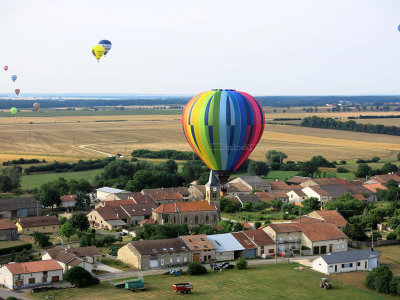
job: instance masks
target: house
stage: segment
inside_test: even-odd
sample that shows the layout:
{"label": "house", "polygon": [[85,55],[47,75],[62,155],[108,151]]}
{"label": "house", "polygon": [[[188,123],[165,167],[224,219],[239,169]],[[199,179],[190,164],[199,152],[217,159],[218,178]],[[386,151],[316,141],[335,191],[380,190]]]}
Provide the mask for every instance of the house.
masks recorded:
{"label": "house", "polygon": [[279,190],[287,192],[291,191],[293,189],[292,186],[287,184],[286,182],[282,181],[274,180],[276,181],[269,181],[268,183],[270,184],[271,188],[271,190]]}
{"label": "house", "polygon": [[206,196],[206,189],[205,185],[191,185],[188,189],[188,190],[190,194],[190,201],[198,201],[205,200]]}
{"label": "house", "polygon": [[396,173],[392,173],[388,174],[378,175],[373,176],[370,180],[366,181],[365,184],[377,184],[377,183],[385,185],[390,180],[395,180],[399,185],[400,187],[400,175],[399,175]]}
{"label": "house", "polygon": [[336,199],[345,194],[351,194],[351,192],[346,188],[341,185],[337,184],[333,184],[329,185],[326,185],[320,186],[321,189],[325,191],[328,195],[329,200],[328,201],[336,200]]}
{"label": "house", "polygon": [[348,251],[348,237],[336,226],[332,224],[326,223],[315,224],[307,223],[298,223],[294,225],[302,231],[301,245],[309,248],[313,255],[319,254],[323,254],[333,252]]}
{"label": "house", "polygon": [[166,204],[162,204],[162,205],[153,210],[152,217],[157,224],[186,224],[189,226],[194,226],[199,224],[210,225],[215,225],[219,222],[218,211],[215,205],[211,204],[207,201],[194,201],[192,202],[178,202]]}
{"label": "house", "polygon": [[244,250],[244,257],[247,258],[255,258],[257,255],[257,245],[249,238],[247,236],[244,232],[236,232],[231,235],[243,246]]}
{"label": "house", "polygon": [[131,192],[114,188],[107,187],[104,187],[96,189],[96,198],[101,201],[106,201],[117,200],[117,194],[127,194],[131,193]]}
{"label": "house", "polygon": [[10,289],[16,289],[46,285],[62,281],[63,275],[63,268],[56,260],[52,259],[50,260],[44,260],[19,263],[10,263],[5,265],[1,268],[0,279],[1,284]]}
{"label": "house", "polygon": [[50,216],[44,216],[28,218],[20,219],[14,224],[18,227],[18,233],[27,235],[32,234],[36,231],[43,233],[57,233],[60,227],[60,222],[57,216],[52,215]]}
{"label": "house", "polygon": [[207,237],[212,243],[216,248],[216,261],[233,260],[239,257],[244,257],[244,251],[245,249],[237,240],[231,233],[224,233],[226,234],[207,235]]}
{"label": "house", "polygon": [[255,204],[259,202],[260,200],[258,196],[259,195],[253,194],[249,194],[247,195],[240,195],[236,196],[236,198],[241,204],[243,207],[243,204],[249,202],[247,203]]}
{"label": "house", "polygon": [[74,207],[75,205],[77,195],[75,194],[73,195],[64,195],[60,197],[61,202],[60,207],[69,208]]}
{"label": "house", "polygon": [[264,181],[261,177],[257,176],[241,176],[229,182],[229,184],[236,183],[241,183],[251,190],[255,190],[263,192],[270,192],[271,190],[271,186],[268,182]]}
{"label": "house", "polygon": [[290,257],[294,253],[300,250],[301,246],[302,233],[300,229],[295,224],[289,223],[283,223],[279,224],[270,224],[262,229],[271,237],[273,241],[278,243],[278,253],[285,256],[289,255]]}
{"label": "house", "polygon": [[70,248],[67,251],[68,253],[73,254],[80,258],[85,262],[92,265],[96,263],[96,261],[100,260],[101,258],[101,252],[94,246],[88,246],[84,247]]}
{"label": "house", "polygon": [[150,195],[157,193],[176,193],[180,194],[183,198],[183,201],[189,201],[190,199],[190,193],[187,187],[172,187],[170,188],[163,188],[147,189],[143,189],[140,194],[147,195],[145,194]]}
{"label": "house", "polygon": [[308,180],[301,183],[299,184],[305,188],[311,186],[323,186],[327,185],[338,184],[338,183],[335,179],[337,178],[309,178]]}
{"label": "house", "polygon": [[269,193],[265,192],[255,192],[255,193],[259,198],[260,201],[263,201],[267,203],[271,203],[274,200]]}
{"label": "house", "polygon": [[129,199],[131,199],[137,204],[155,204],[155,202],[153,198],[150,195],[146,194],[143,195],[142,193],[132,193]]}
{"label": "house", "polygon": [[347,189],[354,195],[361,195],[365,197],[367,202],[374,202],[378,201],[378,199],[376,193],[373,192],[367,188],[362,185],[357,185],[353,186],[348,186]]}
{"label": "house", "polygon": [[185,202],[184,198],[180,193],[176,192],[171,192],[165,191],[167,192],[155,192],[157,193],[148,194],[153,200],[156,204],[158,206],[165,204],[179,202]]}
{"label": "house", "polygon": [[18,240],[19,236],[18,235],[18,227],[9,219],[0,219],[0,240],[2,241],[6,240],[9,241]]}
{"label": "house", "polygon": [[328,275],[336,273],[371,270],[379,266],[380,262],[380,252],[371,250],[350,250],[352,251],[334,252],[323,255],[313,260],[312,265],[312,269],[314,270]]}
{"label": "house", "polygon": [[321,188],[317,186],[309,186],[303,189],[302,188],[302,192],[307,195],[308,198],[314,197],[318,199],[322,208],[324,207],[325,203],[329,201],[329,195],[326,191]]}
{"label": "house", "polygon": [[134,241],[129,243],[118,250],[118,259],[131,266],[140,269],[161,268],[165,267],[180,266],[188,263],[192,261],[191,253],[188,247],[181,238],[174,238],[173,239],[147,240]]}
{"label": "house", "polygon": [[266,258],[270,256],[274,256],[275,254],[275,250],[276,244],[273,240],[264,230],[260,229],[255,229],[251,230],[246,230],[242,232],[257,246],[257,256]]}
{"label": "house", "polygon": [[235,197],[239,195],[247,195],[251,194],[252,190],[250,186],[241,182],[234,182],[232,181],[223,186],[224,190],[223,192],[225,197],[231,198]]}
{"label": "house", "polygon": [[282,203],[287,204],[289,203],[289,197],[286,192],[282,191],[273,191],[273,190],[268,193],[273,200],[272,201],[276,200],[280,200]]}
{"label": "house", "polygon": [[308,181],[308,180],[312,178],[309,177],[295,176],[291,178],[285,181],[291,185],[294,184],[299,185],[303,183],[304,182]]}
{"label": "house", "polygon": [[155,225],[155,221],[152,219],[146,219],[144,220],[139,222],[140,225]]}
{"label": "house", "polygon": [[289,199],[289,203],[300,203],[304,201],[307,197],[307,195],[301,190],[292,190],[288,192],[287,193]]}
{"label": "house", "polygon": [[363,187],[367,188],[369,190],[375,194],[376,194],[378,189],[383,190],[387,190],[387,188],[383,185],[379,183],[374,183],[376,184],[364,184]]}
{"label": "house", "polygon": [[336,226],[340,229],[344,229],[346,227],[347,223],[346,219],[337,211],[335,210],[317,210],[308,214],[308,216],[314,218],[319,219]]}
{"label": "house", "polygon": [[31,197],[25,197],[21,198],[0,199],[0,218],[17,218],[21,217],[40,216],[42,210],[41,205],[35,198]]}
{"label": "house", "polygon": [[216,256],[216,249],[214,245],[210,242],[205,234],[201,234],[199,235],[194,235],[180,236],[180,237],[188,247],[192,254],[192,261],[197,263],[201,262],[202,263],[207,262],[214,261]]}
{"label": "house", "polygon": [[128,214],[119,206],[108,206],[104,207],[99,207],[94,209],[89,213],[87,215],[90,225],[94,228],[98,228],[106,230],[113,230],[116,228],[122,228],[126,226],[129,218]]}
{"label": "house", "polygon": [[83,260],[76,256],[76,255],[68,253],[66,249],[57,246],[47,250],[42,256],[42,260],[55,260],[62,266],[63,270],[63,272],[65,272],[70,268],[74,266],[79,266],[83,268],[84,268],[90,272],[92,272],[92,269],[89,264],[85,265]]}

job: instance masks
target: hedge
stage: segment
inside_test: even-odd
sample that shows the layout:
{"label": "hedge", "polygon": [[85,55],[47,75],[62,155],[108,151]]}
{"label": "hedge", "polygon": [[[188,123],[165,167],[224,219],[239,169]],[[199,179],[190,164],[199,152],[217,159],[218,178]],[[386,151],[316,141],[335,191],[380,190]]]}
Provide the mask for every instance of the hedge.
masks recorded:
{"label": "hedge", "polygon": [[18,245],[10,247],[5,248],[1,248],[0,251],[0,255],[4,255],[9,254],[14,251],[15,252],[21,252],[23,249],[30,250],[32,249],[32,244],[26,243],[27,244]]}

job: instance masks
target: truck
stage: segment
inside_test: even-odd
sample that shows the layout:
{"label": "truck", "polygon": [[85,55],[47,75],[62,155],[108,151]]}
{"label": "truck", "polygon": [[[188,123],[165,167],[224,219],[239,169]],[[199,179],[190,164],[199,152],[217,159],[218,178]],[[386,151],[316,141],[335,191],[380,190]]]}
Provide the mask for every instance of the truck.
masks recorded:
{"label": "truck", "polygon": [[174,283],[173,285],[173,289],[175,292],[179,292],[183,294],[190,294],[192,292],[193,286],[192,284],[188,283]]}
{"label": "truck", "polygon": [[113,283],[115,282],[110,282],[111,285],[118,288],[121,288],[135,292],[138,291],[144,291],[148,289],[148,287],[146,287],[143,279],[141,278],[137,279],[131,280],[128,281],[122,282]]}

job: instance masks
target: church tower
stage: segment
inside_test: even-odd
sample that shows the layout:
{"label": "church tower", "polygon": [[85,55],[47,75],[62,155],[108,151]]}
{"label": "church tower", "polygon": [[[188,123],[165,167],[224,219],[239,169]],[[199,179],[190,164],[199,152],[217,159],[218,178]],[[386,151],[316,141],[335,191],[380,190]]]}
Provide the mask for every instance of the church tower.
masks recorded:
{"label": "church tower", "polygon": [[218,217],[220,217],[220,196],[221,188],[215,175],[213,171],[210,171],[210,175],[209,180],[205,185],[206,189],[206,201],[208,201],[211,205],[215,205],[218,211]]}

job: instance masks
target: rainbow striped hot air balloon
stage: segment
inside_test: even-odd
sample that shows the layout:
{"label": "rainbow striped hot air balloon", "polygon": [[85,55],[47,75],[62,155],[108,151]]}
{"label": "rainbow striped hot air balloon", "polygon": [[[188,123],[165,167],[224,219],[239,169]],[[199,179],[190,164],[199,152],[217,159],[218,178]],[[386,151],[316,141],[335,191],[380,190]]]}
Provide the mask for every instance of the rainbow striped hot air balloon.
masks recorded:
{"label": "rainbow striped hot air balloon", "polygon": [[188,142],[196,153],[211,170],[213,170],[221,185],[226,183],[231,173],[239,167],[255,148],[263,133],[265,124],[265,118],[263,110],[259,102],[249,94],[232,90],[217,89],[210,91],[201,93],[190,100],[183,111],[182,122],[183,130]]}

